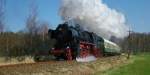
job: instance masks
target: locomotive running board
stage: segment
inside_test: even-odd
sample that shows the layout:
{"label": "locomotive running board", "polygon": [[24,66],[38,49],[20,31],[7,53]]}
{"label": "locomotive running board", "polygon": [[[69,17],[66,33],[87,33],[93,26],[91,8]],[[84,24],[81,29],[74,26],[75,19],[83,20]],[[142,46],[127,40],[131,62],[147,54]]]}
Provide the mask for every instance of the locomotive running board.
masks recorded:
{"label": "locomotive running board", "polygon": [[77,57],[76,60],[78,62],[86,62],[95,61],[97,58],[95,56],[89,55],[91,56],[87,56],[83,58],[81,57]]}

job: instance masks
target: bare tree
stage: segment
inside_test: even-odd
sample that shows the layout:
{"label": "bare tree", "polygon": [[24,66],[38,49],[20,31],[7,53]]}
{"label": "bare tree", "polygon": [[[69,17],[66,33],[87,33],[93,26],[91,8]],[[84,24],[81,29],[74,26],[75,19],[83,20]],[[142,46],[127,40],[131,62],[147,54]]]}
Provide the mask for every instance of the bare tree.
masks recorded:
{"label": "bare tree", "polygon": [[38,23],[37,18],[37,6],[35,5],[35,1],[33,0],[31,0],[31,7],[30,5],[31,9],[30,7],[30,13],[27,19],[26,25],[28,32],[32,35],[36,34],[38,29],[37,25],[38,25],[37,21]]}
{"label": "bare tree", "polygon": [[34,38],[37,34],[38,30],[38,24],[37,15],[38,17],[37,12],[37,6],[35,0],[31,0],[31,3],[29,12],[29,16],[27,18],[26,25],[27,31],[29,34],[29,38],[28,36],[29,41],[29,45],[28,48],[33,51],[34,51],[33,49],[34,43],[33,45],[34,41],[33,43],[33,36]]}
{"label": "bare tree", "polygon": [[49,24],[45,22],[43,23],[41,23],[39,28],[39,32],[38,33],[42,36],[42,40],[45,41],[45,37],[48,32],[48,26]]}
{"label": "bare tree", "polygon": [[0,0],[0,32],[3,32],[4,30],[4,10],[5,0]]}

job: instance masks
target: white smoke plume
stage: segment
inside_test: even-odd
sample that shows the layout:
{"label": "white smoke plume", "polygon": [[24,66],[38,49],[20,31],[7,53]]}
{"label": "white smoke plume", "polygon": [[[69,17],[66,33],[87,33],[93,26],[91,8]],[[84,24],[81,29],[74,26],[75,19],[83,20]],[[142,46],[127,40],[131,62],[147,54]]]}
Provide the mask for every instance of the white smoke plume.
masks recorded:
{"label": "white smoke plume", "polygon": [[117,11],[114,9],[109,8],[107,5],[102,2],[102,0],[62,0],[60,9],[59,13],[62,18],[64,21],[69,20],[69,18],[73,19],[76,24],[78,24],[85,29],[89,30],[88,31],[96,33],[96,34],[105,38],[110,39],[111,36],[114,36],[118,38],[122,38],[128,35],[128,26],[126,24],[125,16],[121,13]]}

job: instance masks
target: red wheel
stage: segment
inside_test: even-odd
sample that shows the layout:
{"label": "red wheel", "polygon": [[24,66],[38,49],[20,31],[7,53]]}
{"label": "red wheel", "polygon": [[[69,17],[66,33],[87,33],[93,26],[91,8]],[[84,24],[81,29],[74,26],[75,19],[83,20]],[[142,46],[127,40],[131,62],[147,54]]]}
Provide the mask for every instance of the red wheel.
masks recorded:
{"label": "red wheel", "polygon": [[70,48],[68,47],[67,46],[66,53],[67,60],[72,60],[72,53]]}
{"label": "red wheel", "polygon": [[101,53],[100,55],[100,50],[95,47],[93,51],[94,53],[95,58],[96,57],[100,57]]}

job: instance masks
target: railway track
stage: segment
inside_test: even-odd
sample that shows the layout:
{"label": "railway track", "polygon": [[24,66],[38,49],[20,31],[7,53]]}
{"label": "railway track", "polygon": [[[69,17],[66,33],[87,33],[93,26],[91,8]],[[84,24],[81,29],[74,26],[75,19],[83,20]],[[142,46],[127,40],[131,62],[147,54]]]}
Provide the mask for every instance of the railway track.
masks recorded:
{"label": "railway track", "polygon": [[5,67],[11,67],[18,66],[27,65],[31,65],[44,64],[48,64],[61,63],[57,61],[47,61],[45,62],[38,62],[26,63],[13,64],[1,65],[0,64],[0,68]]}
{"label": "railway track", "polygon": [[34,65],[47,64],[59,64],[68,63],[68,64],[76,62],[75,60],[71,61],[58,61],[50,60],[52,61],[47,61],[39,62],[25,63],[11,64],[4,65],[0,65],[0,68],[6,67],[10,67],[23,66],[27,66]]}
{"label": "railway track", "polygon": [[0,68],[0,75],[90,75],[97,71],[105,70],[115,66],[116,65],[122,64],[122,63],[126,61],[127,60],[121,59],[123,58],[111,57],[107,57],[105,58],[101,58],[96,61],[91,62],[87,63],[81,63],[74,61],[76,60],[72,61],[52,61],[42,62],[26,63],[17,64],[5,65],[1,65]]}

